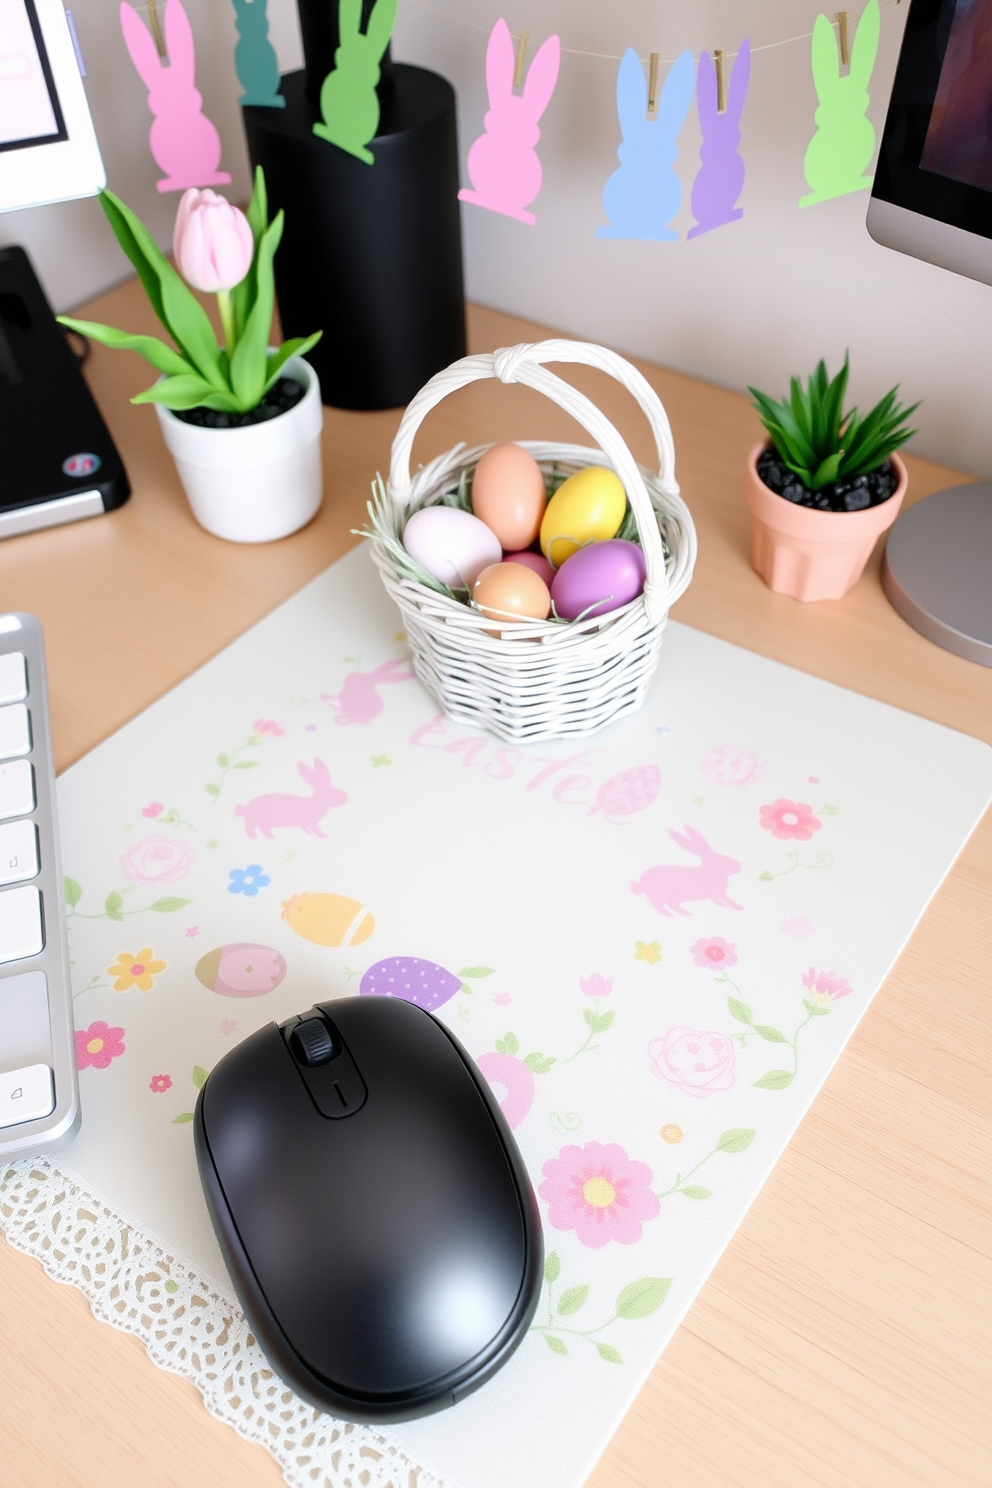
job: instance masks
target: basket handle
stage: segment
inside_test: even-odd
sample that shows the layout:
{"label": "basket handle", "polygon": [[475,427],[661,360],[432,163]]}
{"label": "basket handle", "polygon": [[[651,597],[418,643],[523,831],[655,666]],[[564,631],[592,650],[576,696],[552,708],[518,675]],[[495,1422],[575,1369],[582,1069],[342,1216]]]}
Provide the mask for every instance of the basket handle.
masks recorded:
{"label": "basket handle", "polygon": [[650,423],[658,454],[659,478],[664,493],[680,507],[679,488],[674,475],[674,448],[669,422],[662,403],[643,375],[623,357],[598,345],[565,339],[553,339],[534,344],[522,344],[460,359],[434,376],[415,396],[404,413],[392,447],[388,493],[395,504],[405,510],[411,495],[410,455],[414,438],[425,416],[449,394],[473,382],[494,377],[505,383],[519,382],[547,396],[580,423],[599,445],[622,481],[634,514],[646,560],[645,605],[650,618],[660,618],[670,603],[663,548],[655,513],[637,463],[618,431],[590,399],[542,365],[547,361],[588,364],[610,374],[632,393]]}

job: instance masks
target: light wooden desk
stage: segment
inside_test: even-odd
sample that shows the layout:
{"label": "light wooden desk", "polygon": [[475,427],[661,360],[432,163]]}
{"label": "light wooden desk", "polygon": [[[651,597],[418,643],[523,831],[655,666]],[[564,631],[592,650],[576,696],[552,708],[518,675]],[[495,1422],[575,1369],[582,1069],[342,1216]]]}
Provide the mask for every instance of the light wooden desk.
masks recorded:
{"label": "light wooden desk", "polygon": [[[992,962],[992,820],[985,819],[590,1481],[596,1488],[989,1488],[990,1440],[989,1196],[989,993]],[[324,436],[326,491],[323,509],[310,528],[278,544],[256,548],[223,544],[194,525],[150,408],[132,409],[125,400],[151,380],[138,358],[95,348],[88,374],[132,477],[134,498],[110,517],[0,543],[0,606],[39,614],[47,634],[56,761],[64,769],[352,546],[374,471],[385,471],[398,413],[327,413]],[[282,1479],[271,1458],[207,1416],[193,1387],[153,1367],[137,1342],[93,1321],[79,1292],[52,1284],[36,1263],[0,1244],[0,1482],[4,1488],[277,1488]],[[769,593],[750,569],[742,464],[759,427],[744,398],[655,367],[643,366],[672,417],[682,490],[698,524],[700,557],[695,577],[676,618],[758,652],[992,741],[992,673],[940,651],[905,626],[883,599],[876,560],[845,601],[804,606]],[[490,383],[466,390],[433,414],[415,449],[421,460],[456,442],[518,437],[575,438],[568,417],[527,390]],[[623,392],[599,375],[574,375],[601,402],[645,462],[652,458],[646,426]],[[542,338],[541,327],[476,308],[470,321],[473,350]],[[156,328],[133,282],[83,312],[134,330]],[[910,501],[952,481],[954,473],[910,458]]]}

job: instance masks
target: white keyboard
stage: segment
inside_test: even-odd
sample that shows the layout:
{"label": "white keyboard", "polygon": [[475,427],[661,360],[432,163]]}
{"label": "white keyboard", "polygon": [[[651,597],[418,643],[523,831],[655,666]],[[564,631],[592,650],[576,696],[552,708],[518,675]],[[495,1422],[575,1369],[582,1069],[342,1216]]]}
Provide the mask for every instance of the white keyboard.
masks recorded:
{"label": "white keyboard", "polygon": [[60,856],[58,840],[42,632],[38,621],[28,614],[0,614],[0,1157],[26,1155],[64,1144],[74,1135],[80,1120]]}

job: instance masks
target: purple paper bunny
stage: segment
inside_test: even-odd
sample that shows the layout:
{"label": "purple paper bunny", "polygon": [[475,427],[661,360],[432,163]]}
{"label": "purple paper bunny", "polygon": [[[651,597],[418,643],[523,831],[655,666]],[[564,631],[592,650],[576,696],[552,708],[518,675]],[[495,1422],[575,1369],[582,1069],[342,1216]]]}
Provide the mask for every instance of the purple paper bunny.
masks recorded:
{"label": "purple paper bunny", "polygon": [[459,198],[533,225],[537,218],[525,208],[535,199],[542,185],[542,167],[534,148],[541,137],[538,123],[555,89],[560,63],[560,41],[553,35],[542,44],[528,70],[521,97],[513,93],[515,62],[513,43],[506,21],[500,18],[494,26],[487,45],[486,74],[489,108],[484,119],[485,133],[474,142],[468,154],[467,167],[474,190],[459,190]]}
{"label": "purple paper bunny", "polygon": [[164,65],[149,31],[130,4],[120,0],[120,19],[125,43],[137,71],[149,89],[148,106],[155,117],[149,134],[152,157],[167,175],[156,183],[160,192],[230,183],[231,175],[218,169],[221,159],[221,141],[214,125],[202,112],[202,97],[195,87],[195,58],[193,37],[189,21],[180,0],[166,0],[164,32],[169,65]]}
{"label": "purple paper bunny", "polygon": [[686,235],[689,239],[743,217],[743,209],[735,207],[744,185],[745,167],[738,150],[740,139],[740,120],[748,88],[750,72],[750,43],[746,38],[741,44],[731,73],[726,110],[719,114],[715,66],[708,53],[703,52],[699,58],[697,82],[697,109],[703,140],[700,150],[701,165],[692,187],[691,204],[696,223]]}

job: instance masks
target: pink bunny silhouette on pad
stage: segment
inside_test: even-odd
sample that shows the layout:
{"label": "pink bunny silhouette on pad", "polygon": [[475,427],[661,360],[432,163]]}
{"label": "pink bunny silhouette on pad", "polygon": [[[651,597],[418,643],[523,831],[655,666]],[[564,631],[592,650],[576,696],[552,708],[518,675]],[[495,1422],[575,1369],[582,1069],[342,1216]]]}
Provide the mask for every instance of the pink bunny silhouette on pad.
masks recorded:
{"label": "pink bunny silhouette on pad", "polygon": [[149,135],[151,152],[156,163],[167,175],[156,183],[160,192],[231,183],[230,173],[219,170],[222,149],[219,134],[211,121],[202,112],[202,97],[195,85],[195,55],[192,31],[181,0],[165,0],[164,34],[168,63],[161,59],[151,33],[127,0],[120,0],[120,19],[124,40],[133,63],[149,91],[148,104],[154,118]]}
{"label": "pink bunny silhouette on pad", "polygon": [[684,906],[687,901],[708,900],[718,906],[741,910],[742,906],[728,896],[727,887],[728,879],[741,870],[741,863],[729,856],[717,853],[697,829],[686,824],[683,834],[669,829],[669,836],[687,852],[699,858],[699,863],[694,865],[661,865],[648,869],[637,882],[630,882],[630,888],[634,894],[644,894],[661,914],[670,917],[675,913],[687,916],[691,913]]}
{"label": "pink bunny silhouette on pad", "polygon": [[560,62],[560,40],[555,34],[542,43],[530,66],[520,96],[513,93],[515,61],[512,37],[502,17],[494,26],[487,45],[486,74],[489,109],[484,118],[484,134],[477,138],[469,150],[467,168],[474,190],[460,189],[459,198],[533,226],[537,218],[526,208],[537,197],[544,177],[535,148],[540,138],[538,123],[550,100],[557,81]]}
{"label": "pink bunny silhouette on pad", "polygon": [[263,837],[271,839],[275,828],[299,827],[310,836],[325,837],[319,824],[330,808],[346,804],[349,798],[345,792],[333,786],[328,768],[322,760],[315,759],[312,766],[298,762],[298,773],[312,791],[311,796],[301,796],[284,793],[274,793],[257,796],[247,803],[234,807],[234,815],[243,817],[248,837],[255,838],[260,832]]}
{"label": "pink bunny silhouette on pad", "polygon": [[369,672],[351,672],[346,675],[340,692],[334,695],[322,694],[322,700],[330,706],[335,714],[335,722],[342,725],[372,723],[383,710],[384,702],[377,689],[381,686],[411,680],[414,676],[412,668],[404,658],[392,658]]}

